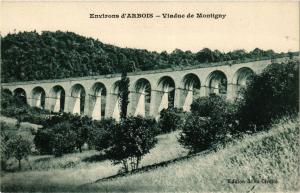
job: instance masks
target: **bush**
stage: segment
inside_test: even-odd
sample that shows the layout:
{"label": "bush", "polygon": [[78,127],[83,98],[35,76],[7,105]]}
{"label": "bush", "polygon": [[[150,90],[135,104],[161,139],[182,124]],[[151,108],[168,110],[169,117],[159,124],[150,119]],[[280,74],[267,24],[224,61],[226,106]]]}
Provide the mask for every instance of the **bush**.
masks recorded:
{"label": "bush", "polygon": [[39,128],[35,136],[34,141],[36,147],[41,154],[53,154],[56,156],[61,156],[66,153],[70,153],[74,151],[76,146],[76,134],[71,128],[71,124],[67,121],[56,124],[50,128]]}
{"label": "bush", "polygon": [[115,127],[111,128],[111,138],[110,147],[106,151],[107,156],[112,160],[114,164],[123,163],[123,168],[125,172],[138,168],[143,155],[149,153],[150,149],[154,147],[158,140],[155,138],[156,130],[153,126],[155,125],[155,120],[150,119],[146,119],[142,117],[138,116],[139,117],[128,117],[124,119],[118,124],[117,123]]}
{"label": "bush", "polygon": [[183,111],[180,109],[172,107],[168,107],[170,108],[164,109],[160,112],[159,125],[159,129],[161,133],[166,133],[180,129],[183,123]]}
{"label": "bush", "polygon": [[253,77],[253,79],[246,89],[239,109],[240,123],[240,130],[245,131],[249,130],[253,132],[262,130],[270,125],[274,119],[278,119],[287,114],[291,114],[299,112],[299,62],[290,62],[287,64],[273,64],[269,66],[260,74]]}
{"label": "bush", "polygon": [[92,118],[86,116],[82,117],[78,115],[73,115],[75,116],[71,116],[70,121],[71,126],[71,130],[76,133],[75,141],[75,145],[77,149],[79,149],[80,152],[82,152],[82,147],[88,140],[89,135],[90,131],[92,128]]}
{"label": "bush", "polygon": [[92,129],[89,133],[88,142],[88,144],[90,148],[94,148],[99,151],[105,150],[106,149],[110,146],[111,142],[111,134],[112,128],[115,128],[117,123],[114,118],[110,118],[108,119],[103,119],[99,121],[94,121],[94,123]]}
{"label": "bush", "polygon": [[233,134],[237,126],[236,115],[236,106],[227,101],[219,96],[210,96],[196,99],[192,104],[191,109],[191,113],[187,117],[183,126],[182,132],[180,133],[179,142],[184,146],[194,152],[202,151],[212,146],[213,144],[223,142],[226,138],[227,135]]}
{"label": "bush", "polygon": [[81,153],[81,148],[84,143],[88,142],[89,133],[91,129],[92,125],[92,119],[88,117],[82,117],[77,115],[65,114],[54,116],[48,118],[47,120],[42,123],[44,127],[39,129],[35,135],[34,142],[37,148],[41,154],[53,154],[57,156],[61,156],[65,153],[69,153],[73,152],[77,148]]}
{"label": "bush", "polygon": [[184,124],[182,132],[180,133],[179,142],[181,144],[188,149],[189,149],[193,152],[196,152],[207,149],[210,145],[211,142],[214,141],[215,131],[216,131],[214,127],[210,127],[213,125],[209,123],[209,118],[205,118],[198,116],[197,116],[190,114],[187,118],[185,124]]}
{"label": "bush", "polygon": [[51,129],[39,128],[35,134],[34,141],[35,146],[39,153],[43,155],[46,154],[52,154],[53,150],[52,146],[51,145],[51,141],[53,137],[54,133]]}
{"label": "bush", "polygon": [[52,149],[52,153],[56,156],[61,156],[66,153],[70,153],[73,152],[76,146],[76,139],[77,137],[75,131],[71,129],[71,124],[68,122],[63,122],[55,125],[52,129],[53,134],[52,135],[51,134],[50,145]]}

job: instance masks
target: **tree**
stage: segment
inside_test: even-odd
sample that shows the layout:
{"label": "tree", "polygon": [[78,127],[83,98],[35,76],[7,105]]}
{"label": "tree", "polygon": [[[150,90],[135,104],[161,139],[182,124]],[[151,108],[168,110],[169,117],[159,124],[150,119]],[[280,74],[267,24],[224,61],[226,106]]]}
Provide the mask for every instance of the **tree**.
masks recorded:
{"label": "tree", "polygon": [[61,156],[65,153],[73,152],[76,148],[82,153],[82,147],[84,143],[88,142],[93,122],[91,118],[86,116],[82,117],[78,115],[74,115],[68,114],[62,113],[64,114],[52,116],[47,119],[43,122],[43,128],[39,128],[35,135],[34,142],[37,148],[41,154],[53,154],[57,156]]}
{"label": "tree", "polygon": [[295,61],[291,61],[287,64],[272,64],[265,69],[261,74],[254,76],[252,81],[248,85],[244,93],[239,110],[240,131],[246,131],[248,130],[254,132],[262,130],[266,128],[275,119],[277,119],[287,114],[299,113],[299,62]]}
{"label": "tree", "polygon": [[207,117],[202,117],[191,114],[187,116],[183,129],[178,140],[180,144],[187,148],[188,149],[193,152],[199,152],[199,151],[207,149],[211,144],[214,140],[215,135],[215,129],[211,123],[210,124],[210,119]]}
{"label": "tree", "polygon": [[71,125],[68,121],[64,121],[66,122],[59,123],[53,126],[52,131],[53,132],[50,139],[50,145],[52,148],[53,154],[58,157],[61,156],[66,153],[70,153],[73,152],[76,146],[76,137],[77,139],[76,133],[71,129]]}
{"label": "tree", "polygon": [[194,152],[202,151],[212,146],[217,143],[222,143],[226,140],[228,135],[233,135],[235,130],[237,126],[237,108],[235,104],[232,104],[221,97],[216,95],[213,95],[209,97],[202,97],[197,99],[192,103],[191,108],[191,113],[188,115],[182,128],[179,139],[180,144]]}
{"label": "tree", "polygon": [[92,127],[92,118],[86,116],[82,117],[78,115],[76,117],[76,115],[72,117],[71,118],[70,122],[71,126],[71,130],[72,130],[75,132],[76,136],[75,145],[76,143],[76,148],[79,149],[80,152],[82,152],[82,147],[88,140],[89,133]]}
{"label": "tree", "polygon": [[158,121],[160,132],[165,133],[166,133],[180,129],[183,123],[183,111],[180,109],[172,107],[166,109],[164,109],[160,112],[159,123]]}
{"label": "tree", "polygon": [[34,142],[35,146],[39,153],[43,155],[44,154],[51,154],[53,153],[53,149],[51,141],[52,141],[54,133],[51,129],[47,128],[39,128],[35,134],[34,138]]}
{"label": "tree", "polygon": [[16,158],[18,160],[19,164],[19,170],[21,170],[21,161],[22,159],[26,159],[31,152],[30,146],[31,147],[30,141],[27,141],[29,140],[23,138],[22,136],[18,135],[17,136],[13,136],[7,143],[7,151],[10,152],[11,156]]}
{"label": "tree", "polygon": [[200,51],[196,53],[196,59],[201,63],[210,62],[214,61],[214,56],[212,51],[208,48],[205,48]]}
{"label": "tree", "polygon": [[119,91],[120,113],[120,117],[121,119],[125,119],[127,115],[127,109],[129,102],[128,98],[129,94],[129,78],[127,77],[127,73],[122,73],[122,77],[120,82],[119,83]]}
{"label": "tree", "polygon": [[105,150],[111,146],[111,132],[112,128],[115,128],[117,123],[114,118],[110,118],[106,119],[103,119],[99,121],[94,121],[94,123],[92,129],[89,133],[88,141],[89,147],[92,147],[99,151]]}
{"label": "tree", "polygon": [[120,56],[119,62],[121,66],[121,79],[118,86],[119,86],[119,91],[120,113],[120,117],[121,119],[125,119],[127,115],[127,109],[129,102],[128,98],[129,94],[129,79],[127,76],[127,72],[130,70],[136,70],[130,68],[135,68],[135,66],[134,62],[129,62],[128,64],[128,61],[125,55],[123,54],[118,55]]}
{"label": "tree", "polygon": [[122,119],[121,122],[111,129],[111,145],[106,151],[107,156],[112,160],[114,164],[122,163],[124,171],[127,172],[130,170],[137,169],[143,156],[148,153],[154,147],[158,140],[155,138],[156,130],[153,126],[155,125],[155,120],[150,119],[146,119],[142,117],[138,116],[139,117],[127,117],[126,119]]}

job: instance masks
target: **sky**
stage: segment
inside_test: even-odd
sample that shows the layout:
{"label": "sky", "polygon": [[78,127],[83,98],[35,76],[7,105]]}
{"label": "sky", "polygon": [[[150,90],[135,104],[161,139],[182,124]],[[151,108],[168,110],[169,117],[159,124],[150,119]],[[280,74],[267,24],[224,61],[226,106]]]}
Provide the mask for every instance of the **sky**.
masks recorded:
{"label": "sky", "polygon": [[[253,3],[247,2],[214,2],[210,3],[200,2],[85,2],[81,1],[69,2],[11,2],[1,1],[1,35],[4,36],[8,33],[12,33],[22,31],[71,31],[83,36],[95,38],[102,42],[122,47],[138,48],[161,52],[165,50],[170,52],[176,48],[183,50],[189,50],[196,52],[205,47],[212,49],[217,49],[225,52],[238,49],[252,50],[257,47],[265,50],[272,49],[277,52],[299,51],[299,2],[257,2]],[[154,18],[144,19],[99,19],[89,18],[91,14],[122,14],[125,13],[150,13],[154,14]],[[208,14],[212,13],[219,14],[226,14],[225,19],[205,19],[201,18],[167,19],[155,16],[164,14],[163,13],[193,14],[200,13]]]}

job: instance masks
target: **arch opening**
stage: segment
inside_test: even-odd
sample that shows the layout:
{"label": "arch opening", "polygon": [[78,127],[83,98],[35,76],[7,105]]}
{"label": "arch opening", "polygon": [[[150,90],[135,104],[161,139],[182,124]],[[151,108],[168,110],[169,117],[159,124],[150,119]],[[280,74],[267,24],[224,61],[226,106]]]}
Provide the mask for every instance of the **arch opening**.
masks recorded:
{"label": "arch opening", "polygon": [[216,70],[217,71],[213,71],[208,77],[207,81],[208,91],[208,95],[212,95],[213,94],[219,95],[225,98],[226,98],[227,92],[227,78],[225,74],[222,71]]}
{"label": "arch opening", "polygon": [[80,115],[84,114],[85,102],[85,97],[86,93],[84,87],[80,84],[76,84],[72,86],[71,91],[71,98],[73,99],[73,103],[72,112],[74,114],[80,114]]}
{"label": "arch opening", "polygon": [[18,88],[13,91],[13,95],[19,102],[23,104],[27,104],[27,97],[26,92],[25,90],[21,88]]}
{"label": "arch opening", "polygon": [[50,105],[50,110],[54,112],[63,112],[65,107],[65,91],[63,87],[59,85],[57,85],[53,87],[50,92],[50,100],[51,98]]}
{"label": "arch opening", "polygon": [[101,118],[105,116],[106,101],[107,91],[105,86],[103,83],[97,82],[92,86],[89,96],[90,94],[90,105],[91,117],[96,120],[101,120]]}
{"label": "arch opening", "polygon": [[182,81],[183,85],[183,88],[184,92],[182,93],[183,97],[183,107],[182,105],[183,111],[190,111],[190,107],[194,99],[198,97],[200,94],[201,83],[199,77],[196,75],[192,73],[190,73],[185,75]]}
{"label": "arch opening", "polygon": [[45,92],[43,88],[38,86],[39,87],[35,87],[32,91],[31,97],[32,101],[32,106],[35,107],[44,109],[45,107]]}
{"label": "arch opening", "polygon": [[159,112],[164,109],[166,109],[170,107],[174,107],[175,89],[175,84],[174,80],[170,77],[169,76],[165,76],[161,78],[160,78],[158,82],[158,91],[162,92],[161,93],[161,101],[159,106],[158,111]]}
{"label": "arch opening", "polygon": [[237,97],[241,97],[243,91],[248,85],[252,79],[254,74],[255,74],[253,70],[247,67],[242,67],[244,68],[241,68],[234,74],[232,82],[235,86],[236,85],[235,93]]}
{"label": "arch opening", "polygon": [[136,103],[135,105],[134,116],[140,115],[144,117],[145,117],[149,116],[150,112],[151,93],[151,86],[150,82],[146,79],[145,78],[141,78],[136,81],[134,88],[135,89],[134,91],[136,95],[135,101]]}

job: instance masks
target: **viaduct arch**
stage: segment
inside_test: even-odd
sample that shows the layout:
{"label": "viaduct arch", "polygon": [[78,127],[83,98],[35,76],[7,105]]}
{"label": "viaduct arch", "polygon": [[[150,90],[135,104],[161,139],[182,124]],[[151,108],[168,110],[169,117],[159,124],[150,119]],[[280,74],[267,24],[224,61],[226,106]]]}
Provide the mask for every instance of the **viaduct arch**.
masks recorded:
{"label": "viaduct arch", "polygon": [[[146,117],[158,117],[161,110],[172,106],[181,108],[185,111],[190,111],[190,105],[195,98],[212,94],[220,95],[229,100],[233,100],[239,97],[242,89],[246,87],[252,75],[260,73],[265,68],[274,61],[267,60],[258,61],[228,65],[223,63],[213,64],[206,67],[189,67],[173,69],[166,69],[154,71],[145,71],[132,73],[128,73],[128,77],[130,81],[129,94],[129,102],[127,114],[135,116],[140,115]],[[5,83],[1,84],[2,88],[17,96],[21,100],[32,106],[49,110],[55,112],[69,112],[74,114],[87,115],[96,120],[100,120],[104,117],[112,117],[119,121],[120,117],[119,90],[119,82],[121,78],[121,74],[111,74],[109,75],[49,80],[21,82]],[[275,62],[287,62],[288,58],[278,58]]]}

